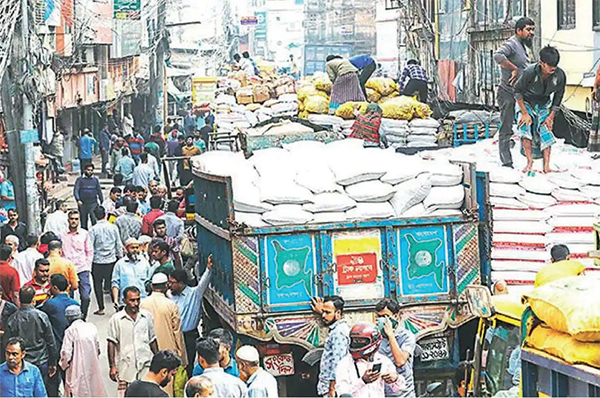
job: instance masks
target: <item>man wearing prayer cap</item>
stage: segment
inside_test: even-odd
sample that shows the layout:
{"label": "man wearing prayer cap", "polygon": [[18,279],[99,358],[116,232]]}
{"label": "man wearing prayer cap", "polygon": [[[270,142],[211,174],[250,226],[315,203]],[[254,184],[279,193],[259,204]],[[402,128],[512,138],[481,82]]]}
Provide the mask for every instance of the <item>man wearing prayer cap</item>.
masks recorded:
{"label": "man wearing prayer cap", "polygon": [[130,238],[125,242],[126,256],[122,258],[116,263],[112,274],[111,283],[112,296],[114,305],[116,310],[123,305],[122,297],[122,293],[126,287],[135,286],[140,290],[142,299],[146,297],[146,293],[145,286],[146,282],[150,280],[150,266],[148,261],[139,253],[140,249],[140,242],[135,238]]}
{"label": "man wearing prayer cap", "polygon": [[[159,350],[172,350],[182,361],[181,365],[184,369],[187,365],[187,358],[183,334],[181,330],[181,320],[177,304],[165,296],[168,289],[168,278],[166,274],[160,272],[153,275],[151,281],[152,294],[141,302],[141,309],[145,310],[151,313],[153,317],[155,331],[157,337]],[[174,396],[173,391],[173,380],[164,389],[170,396]]]}
{"label": "man wearing prayer cap", "polygon": [[240,373],[240,378],[248,385],[248,395],[251,397],[257,397],[278,398],[278,389],[276,379],[269,373],[260,367],[260,357],[256,348],[252,346],[247,345],[239,348],[236,353],[237,360]]}
{"label": "man wearing prayer cap", "polygon": [[93,324],[85,322],[79,305],[70,305],[65,310],[65,316],[70,325],[66,330],[60,354],[59,366],[65,371],[64,387],[66,396],[83,397],[102,397],[106,396],[99,360],[100,347],[97,329]]}

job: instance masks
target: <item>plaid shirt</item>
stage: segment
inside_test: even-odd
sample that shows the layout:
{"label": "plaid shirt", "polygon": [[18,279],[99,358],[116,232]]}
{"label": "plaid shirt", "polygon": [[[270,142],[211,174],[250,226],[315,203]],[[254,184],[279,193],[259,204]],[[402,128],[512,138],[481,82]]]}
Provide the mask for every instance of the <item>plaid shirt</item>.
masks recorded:
{"label": "plaid shirt", "polygon": [[427,82],[428,80],[426,72],[420,65],[416,65],[412,64],[413,65],[407,65],[404,69],[400,78],[400,90],[404,89],[404,83],[407,77],[410,80],[419,80]]}
{"label": "plaid shirt", "polygon": [[123,245],[125,245],[127,240],[131,238],[139,239],[141,235],[142,222],[140,218],[132,213],[126,213],[116,218],[115,224],[118,228],[120,234],[121,240]]}
{"label": "plaid shirt", "polygon": [[325,343],[320,365],[320,372],[317,387],[317,391],[320,396],[328,395],[330,382],[336,379],[336,372],[338,364],[348,353],[350,342],[349,334],[350,327],[347,321],[341,319],[329,327],[329,334]]}

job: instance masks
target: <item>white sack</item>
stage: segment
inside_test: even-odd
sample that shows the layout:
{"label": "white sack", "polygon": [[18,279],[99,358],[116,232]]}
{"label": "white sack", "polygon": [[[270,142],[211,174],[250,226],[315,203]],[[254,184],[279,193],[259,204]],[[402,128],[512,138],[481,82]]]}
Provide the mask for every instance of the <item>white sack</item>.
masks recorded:
{"label": "white sack", "polygon": [[312,223],[334,223],[345,222],[347,219],[345,212],[326,212],[314,214],[314,218]]}
{"label": "white sack", "polygon": [[440,162],[435,162],[428,167],[430,171],[431,175],[430,179],[433,186],[453,186],[457,185],[461,183],[463,178],[463,172],[461,167],[457,165],[442,161]]}
{"label": "white sack", "polygon": [[562,202],[582,202],[580,201],[586,202],[592,199],[580,191],[575,189],[569,189],[557,188],[552,191],[552,195],[557,201]]}
{"label": "white sack", "polygon": [[395,186],[396,192],[390,201],[391,205],[392,205],[396,216],[401,216],[410,208],[422,202],[430,194],[432,187],[428,174],[423,174],[415,179],[404,182]]}
{"label": "white sack", "polygon": [[522,187],[527,191],[536,194],[546,195],[550,195],[556,187],[555,185],[548,181],[548,179],[542,175],[538,175],[534,176],[527,176],[522,179],[519,184]]}
{"label": "white sack", "polygon": [[561,188],[568,189],[578,189],[582,187],[582,182],[574,178],[570,175],[566,173],[553,173],[548,175],[548,180],[554,184]]}
{"label": "white sack", "polygon": [[393,186],[382,182],[378,180],[373,181],[368,181],[346,186],[345,190],[349,197],[358,202],[384,202],[389,200],[393,196],[395,191]]}
{"label": "white sack", "polygon": [[335,192],[337,193],[324,193],[313,196],[314,203],[311,203],[303,205],[303,209],[312,213],[331,212],[343,212],[352,208],[356,207],[357,203],[352,199],[343,193]]}
{"label": "white sack", "polygon": [[241,224],[245,224],[250,227],[259,228],[268,226],[268,224],[263,221],[261,214],[255,213],[247,213],[235,211],[235,221]]}
{"label": "white sack", "polygon": [[517,199],[533,209],[544,209],[557,203],[556,199],[549,195],[541,195],[528,192],[523,195],[519,196]]}
{"label": "white sack", "polygon": [[423,203],[426,208],[430,211],[441,209],[461,209],[465,196],[465,191],[462,185],[457,185],[452,187],[433,187]]}
{"label": "white sack", "polygon": [[331,170],[325,165],[320,164],[309,164],[304,168],[298,171],[298,173],[295,177],[295,182],[301,186],[308,189],[315,194],[325,193],[326,192],[335,192],[341,188],[335,181],[335,176]]}
{"label": "white sack", "polygon": [[490,195],[495,197],[512,198],[517,198],[522,195],[526,194],[526,190],[520,186],[516,184],[494,183],[489,184],[490,191]]}
{"label": "white sack", "polygon": [[440,124],[436,119],[430,118],[425,119],[415,118],[409,122],[409,126],[412,128],[419,127],[423,127],[436,128],[440,126]]}
{"label": "white sack", "polygon": [[494,222],[493,227],[494,234],[499,233],[510,233],[517,234],[525,232],[529,234],[545,234],[552,231],[553,227],[548,225],[546,222],[542,221],[537,222],[525,221],[497,221],[499,222]]}
{"label": "white sack", "polygon": [[493,170],[489,173],[489,178],[491,182],[512,184],[516,184],[520,182],[522,178],[522,173],[512,168],[506,167],[500,167]]}
{"label": "white sack", "polygon": [[313,214],[303,210],[301,205],[290,205],[287,204],[275,206],[273,210],[267,212],[262,215],[262,219],[269,224],[277,226],[280,225],[301,225],[309,223],[313,218]]}
{"label": "white sack", "polygon": [[416,178],[419,175],[427,171],[426,164],[419,157],[413,156],[407,156],[398,154],[396,158],[390,161],[386,161],[386,174],[381,179],[382,182],[388,183],[394,185]]}
{"label": "white sack", "polygon": [[240,182],[233,185],[233,202],[234,208],[237,212],[256,213],[263,213],[273,209],[273,205],[261,201],[261,196],[258,187],[248,182]]}
{"label": "white sack", "polygon": [[356,207],[352,209],[347,211],[346,214],[348,220],[358,220],[381,219],[386,219],[390,218],[394,216],[394,211],[392,207],[389,202],[383,202],[381,203],[358,203]]}
{"label": "white sack", "polygon": [[279,204],[301,204],[311,203],[314,199],[312,192],[290,180],[284,180],[272,178],[260,178],[259,186],[261,197],[261,201],[276,205]]}
{"label": "white sack", "polygon": [[513,198],[508,198],[495,196],[491,196],[490,201],[491,205],[495,208],[518,209],[528,209],[529,207],[523,203]]}
{"label": "white sack", "polygon": [[494,221],[542,221],[547,219],[551,216],[544,211],[538,210],[521,210],[499,209],[494,209],[493,212],[492,217]]}
{"label": "white sack", "polygon": [[547,209],[548,213],[553,216],[579,216],[596,217],[600,212],[600,205],[595,204],[581,203],[575,203],[571,204],[560,204],[551,207]]}

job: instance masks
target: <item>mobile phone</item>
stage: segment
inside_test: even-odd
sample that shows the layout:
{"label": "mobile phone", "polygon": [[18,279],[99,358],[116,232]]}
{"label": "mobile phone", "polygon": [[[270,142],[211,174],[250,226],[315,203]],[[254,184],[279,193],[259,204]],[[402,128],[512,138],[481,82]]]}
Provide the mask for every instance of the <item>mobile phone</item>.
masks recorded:
{"label": "mobile phone", "polygon": [[381,363],[377,363],[373,365],[372,370],[372,371],[376,372],[380,372],[381,370],[382,365]]}

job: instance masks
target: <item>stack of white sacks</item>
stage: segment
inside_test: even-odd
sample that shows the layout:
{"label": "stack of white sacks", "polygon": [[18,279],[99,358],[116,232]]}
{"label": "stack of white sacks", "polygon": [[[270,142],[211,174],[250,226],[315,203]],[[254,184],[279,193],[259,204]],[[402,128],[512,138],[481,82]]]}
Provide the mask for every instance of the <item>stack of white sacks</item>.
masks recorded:
{"label": "stack of white sacks", "polygon": [[377,148],[364,149],[362,140],[347,139],[326,144],[313,141],[302,141],[287,145],[283,148],[273,148],[257,151],[247,161],[241,153],[209,152],[192,159],[193,170],[212,174],[232,177],[235,220],[252,227],[261,227],[273,225],[296,225],[427,216],[460,215],[466,191],[462,184],[463,172],[461,167],[445,161],[427,161],[418,156],[408,156]]}
{"label": "stack of white sacks", "polygon": [[412,121],[389,119],[383,118],[381,124],[380,133],[387,141],[389,146],[394,148],[403,147],[437,147],[437,137],[440,125],[438,121],[432,118],[424,119],[413,119]]}
{"label": "stack of white sacks", "polygon": [[[587,266],[593,266],[593,259],[588,258],[588,252],[595,249],[593,226],[600,212],[600,160],[594,160],[587,151],[578,149],[560,142],[552,148],[551,168],[558,171],[547,174],[537,172],[531,177],[522,172],[526,161],[516,148],[513,150],[514,170],[500,166],[496,140],[489,139],[470,146],[432,152],[429,156],[476,162],[478,171],[489,171],[490,183],[490,200],[493,207],[493,243],[491,267],[493,280],[505,280],[510,284],[532,284],[539,268],[550,262],[550,248],[556,244],[564,244],[568,246],[573,257]],[[534,170],[541,170],[541,161],[535,161]]]}

